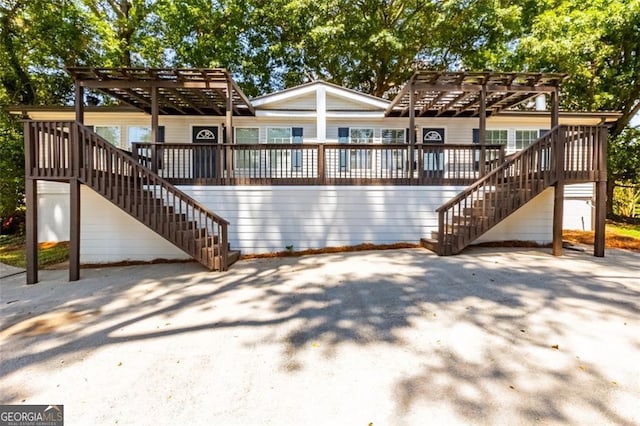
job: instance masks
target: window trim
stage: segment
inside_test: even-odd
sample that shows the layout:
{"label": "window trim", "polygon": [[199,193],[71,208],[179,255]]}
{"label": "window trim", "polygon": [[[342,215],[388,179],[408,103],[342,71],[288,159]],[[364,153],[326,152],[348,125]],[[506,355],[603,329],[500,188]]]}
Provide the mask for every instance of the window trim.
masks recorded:
{"label": "window trim", "polygon": [[398,143],[399,142],[391,142],[388,144],[396,144],[400,145],[403,144],[407,144],[407,129],[405,128],[386,128],[386,127],[380,129],[380,143],[382,144],[386,144],[388,143],[384,142],[383,132],[391,130],[392,131],[396,131],[401,130],[402,132],[402,141]]}
{"label": "window trim", "polygon": [[240,129],[254,129],[258,131],[257,134],[257,139],[255,143],[258,144],[260,143],[260,127],[256,126],[237,126],[239,127],[234,127],[234,143],[238,145],[238,141],[237,132]]}
{"label": "window trim", "polygon": [[[348,127],[349,131],[349,138],[348,143],[352,144],[353,143],[360,143],[369,144],[369,143],[373,144],[375,140],[375,128],[371,127]],[[353,142],[352,131],[355,130],[360,130],[358,131],[365,130],[370,130],[371,132],[371,142]]]}
{"label": "window trim", "polygon": [[513,148],[514,152],[522,150],[527,148],[531,143],[527,144],[527,146],[520,147],[520,148],[517,146],[518,140],[517,136],[518,132],[528,132],[535,133],[535,137],[533,141],[537,140],[540,136],[539,135],[539,129],[527,128],[516,128],[514,129],[513,138]]}
{"label": "window trim", "polygon": [[[265,136],[264,143],[267,144],[272,143],[276,144],[280,143],[289,144],[293,144],[293,130],[292,132],[293,127],[289,126],[269,126],[265,128]],[[269,130],[271,130],[272,129],[288,129],[289,131],[289,142],[269,142]]]}

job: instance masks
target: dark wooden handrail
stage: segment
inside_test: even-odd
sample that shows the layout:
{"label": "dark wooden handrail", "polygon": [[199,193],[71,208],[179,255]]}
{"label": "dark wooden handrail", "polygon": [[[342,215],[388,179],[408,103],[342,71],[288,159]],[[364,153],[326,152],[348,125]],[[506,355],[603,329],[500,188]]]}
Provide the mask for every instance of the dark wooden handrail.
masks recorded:
{"label": "dark wooden handrail", "polygon": [[[135,143],[132,150],[134,156],[140,163],[151,167],[160,162],[159,175],[176,184],[207,184],[214,185],[261,184],[278,185],[283,184],[324,185],[328,184],[345,185],[359,184],[366,185],[384,184],[403,185],[438,185],[443,184],[462,185],[472,183],[480,176],[498,166],[504,160],[504,145],[454,144],[350,144],[332,143],[272,144],[212,144],[174,143]],[[158,159],[157,152],[163,152]]]}
{"label": "dark wooden handrail", "polygon": [[596,173],[594,166],[600,147],[602,130],[602,126],[570,126],[562,125],[552,129],[528,147],[512,155],[499,166],[436,209],[438,216],[438,253],[443,255],[457,253],[473,241],[562,177],[565,182],[581,182],[592,181]]}
{"label": "dark wooden handrail", "polygon": [[229,222],[211,211],[139,162],[126,152],[117,148],[87,127],[77,122],[44,122],[26,121],[25,126],[27,146],[26,147],[29,177],[39,179],[71,180],[76,179],[90,187],[129,214],[210,268],[223,270],[227,267],[228,231]]}

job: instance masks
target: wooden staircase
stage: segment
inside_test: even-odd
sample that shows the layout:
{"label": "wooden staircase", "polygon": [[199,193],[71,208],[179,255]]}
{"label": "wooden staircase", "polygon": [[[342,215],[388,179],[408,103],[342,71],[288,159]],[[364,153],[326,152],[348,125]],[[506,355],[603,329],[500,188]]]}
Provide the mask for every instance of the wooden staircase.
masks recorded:
{"label": "wooden staircase", "polygon": [[150,169],[140,164],[128,153],[117,148],[88,128],[77,122],[27,122],[25,130],[29,132],[29,141],[35,143],[29,169],[32,177],[44,180],[66,180],[77,179],[153,231],[185,252],[210,270],[224,271],[240,257],[240,251],[230,249],[228,241],[228,229],[229,223],[171,184]]}
{"label": "wooden staircase", "polygon": [[481,236],[545,190],[554,185],[562,178],[563,182],[574,183],[595,181],[597,177],[596,164],[596,157],[601,152],[599,144],[603,143],[602,126],[557,126],[528,147],[512,156],[497,168],[468,187],[436,210],[438,214],[438,231],[432,231],[430,237],[420,239],[422,246],[442,256],[457,254]]}

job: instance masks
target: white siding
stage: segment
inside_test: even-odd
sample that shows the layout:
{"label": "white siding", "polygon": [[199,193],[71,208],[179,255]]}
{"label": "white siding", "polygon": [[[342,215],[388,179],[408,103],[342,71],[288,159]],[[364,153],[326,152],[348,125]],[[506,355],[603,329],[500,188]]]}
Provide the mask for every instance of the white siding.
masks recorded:
{"label": "white siding", "polygon": [[[231,223],[229,236],[232,247],[242,249],[244,253],[262,253],[282,250],[291,245],[297,250],[368,243],[416,242],[438,228],[435,209],[460,191],[461,187],[343,186],[258,186],[214,187],[183,186],[182,189]],[[81,262],[86,263],[102,263],[128,260],[183,259],[188,256],[88,188],[82,186],[81,233]],[[549,189],[489,232],[478,241],[524,240],[545,243],[551,240],[553,205],[553,190]],[[67,190],[41,194],[40,206],[59,203],[57,208],[40,210],[40,241],[58,241],[68,239],[68,185],[62,184]],[[66,222],[66,227],[53,231],[57,225],[56,218]],[[41,238],[45,230],[55,237]],[[571,208],[569,200],[565,206],[565,213]]]}
{"label": "white siding", "polygon": [[563,226],[564,229],[586,230],[594,230],[595,203],[594,202],[594,183],[584,183],[582,184],[566,185],[564,193],[565,199],[564,205]]}
{"label": "white siding", "polygon": [[381,109],[375,106],[352,99],[327,93],[327,104],[326,109],[329,111],[350,111],[369,110],[373,111]]}
{"label": "white siding", "polygon": [[552,242],[553,206],[554,192],[553,188],[548,188],[524,206],[479,238],[476,242],[507,241],[513,240],[524,241],[532,241],[542,244]]}
{"label": "white siding", "polygon": [[81,263],[103,263],[123,261],[148,261],[156,259],[188,259],[189,256],[102,197],[97,193],[83,185],[81,195]]}
{"label": "white siding", "polygon": [[289,99],[271,103],[265,104],[259,107],[260,109],[277,110],[296,110],[315,111],[316,107],[316,91],[312,91]]}
{"label": "white siding", "polygon": [[286,246],[293,245],[295,250],[333,246],[351,245],[368,242],[377,244],[407,241],[414,242],[437,227],[437,217],[434,212],[437,207],[460,191],[461,187],[427,187],[423,188],[388,186],[274,186],[205,187],[184,186],[180,188],[200,201],[230,222],[230,240],[233,247],[242,249],[244,253],[260,253],[284,250]]}
{"label": "white siding", "polygon": [[38,242],[57,242],[69,240],[69,208],[70,204],[69,191],[69,185],[66,183],[62,183],[46,181],[38,181],[37,189],[38,193]]}

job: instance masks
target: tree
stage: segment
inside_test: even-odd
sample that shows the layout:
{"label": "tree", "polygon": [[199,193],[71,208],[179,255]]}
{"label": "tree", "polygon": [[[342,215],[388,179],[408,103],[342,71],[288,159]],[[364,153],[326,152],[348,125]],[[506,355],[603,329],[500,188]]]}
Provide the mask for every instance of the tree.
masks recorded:
{"label": "tree", "polygon": [[513,59],[509,65],[518,69],[535,71],[564,72],[570,75],[563,88],[562,106],[574,110],[619,110],[622,115],[611,135],[616,136],[626,128],[633,116],[640,111],[640,24],[640,0],[565,0],[533,17],[530,33],[524,35],[518,42]]}
{"label": "tree", "polygon": [[256,0],[253,20],[262,37],[256,37],[252,48],[260,48],[267,40],[269,44],[267,52],[278,75],[274,80],[282,86],[296,85],[306,80],[319,78],[377,96],[389,96],[419,68],[440,69],[457,69],[463,65],[462,58],[473,54],[480,56],[493,51],[492,46],[505,43],[512,38],[518,22],[518,8],[506,2],[498,2],[491,0],[454,0],[445,2],[405,0],[334,0],[321,2],[308,0],[291,1],[281,0],[266,3]]}

